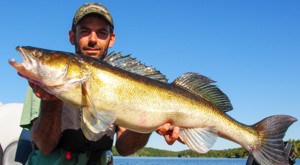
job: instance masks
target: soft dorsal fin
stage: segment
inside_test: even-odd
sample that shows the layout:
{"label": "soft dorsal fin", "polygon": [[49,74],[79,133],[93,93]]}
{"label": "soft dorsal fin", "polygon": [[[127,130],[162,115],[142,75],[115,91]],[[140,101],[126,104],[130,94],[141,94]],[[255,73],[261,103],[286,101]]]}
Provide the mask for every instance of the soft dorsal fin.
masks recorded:
{"label": "soft dorsal fin", "polygon": [[159,71],[154,68],[147,66],[143,64],[139,61],[134,58],[130,57],[130,55],[122,56],[121,53],[115,53],[113,52],[111,53],[105,57],[104,61],[111,65],[122,69],[139,75],[143,76],[163,82],[167,82],[168,81],[165,75],[164,75]]}
{"label": "soft dorsal fin", "polygon": [[178,78],[172,83],[177,86],[187,90],[199,96],[200,96],[213,104],[221,110],[225,112],[229,111],[233,109],[229,99],[219,88],[214,85],[211,84],[215,82],[207,77],[200,75],[196,73],[189,72],[184,74]]}

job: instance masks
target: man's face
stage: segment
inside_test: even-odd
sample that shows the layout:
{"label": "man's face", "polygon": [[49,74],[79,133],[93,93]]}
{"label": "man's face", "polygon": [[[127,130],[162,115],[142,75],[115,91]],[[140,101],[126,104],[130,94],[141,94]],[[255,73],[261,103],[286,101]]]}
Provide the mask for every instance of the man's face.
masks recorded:
{"label": "man's face", "polygon": [[75,29],[75,33],[71,30],[69,33],[69,37],[70,41],[74,46],[75,44],[75,49],[76,53],[82,54],[88,56],[94,57],[95,58],[102,59],[106,56],[108,48],[110,48],[113,46],[115,38],[115,34],[111,34],[110,29],[110,25],[102,18],[97,15],[89,15],[80,20],[80,22],[76,25]]}

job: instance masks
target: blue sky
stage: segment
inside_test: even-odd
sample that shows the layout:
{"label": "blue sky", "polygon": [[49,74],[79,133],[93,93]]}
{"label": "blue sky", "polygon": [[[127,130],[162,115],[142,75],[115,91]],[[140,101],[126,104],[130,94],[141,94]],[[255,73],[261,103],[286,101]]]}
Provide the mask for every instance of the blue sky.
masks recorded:
{"label": "blue sky", "polygon": [[[264,1],[254,0],[250,1],[234,0],[227,1],[219,0],[206,1],[202,0],[153,0],[149,1],[127,0],[118,1],[105,0],[101,1],[111,12],[114,19],[117,38],[115,46],[110,50],[129,54],[147,64],[155,67],[167,76],[170,82],[185,72],[197,72],[217,81],[217,85],[228,95],[234,107],[228,114],[240,122],[251,125],[270,115],[283,114],[292,115],[300,120],[300,1],[294,0],[287,1],[269,0]],[[13,68],[8,65],[8,59],[13,58],[21,60],[19,55],[14,48],[19,45],[27,45],[51,49],[74,52],[74,47],[68,42],[68,33],[74,13],[85,1],[20,1],[22,0],[0,1],[1,10],[0,51],[1,58],[0,62],[1,70],[0,103],[23,102],[25,91],[27,87],[27,82],[18,76]],[[188,149],[184,145],[177,143],[172,146],[168,146],[161,137],[154,133],[147,146],[171,150],[177,150]],[[298,121],[287,131],[285,139],[300,139],[300,122]],[[236,144],[219,138],[213,149],[220,149],[238,147]]]}

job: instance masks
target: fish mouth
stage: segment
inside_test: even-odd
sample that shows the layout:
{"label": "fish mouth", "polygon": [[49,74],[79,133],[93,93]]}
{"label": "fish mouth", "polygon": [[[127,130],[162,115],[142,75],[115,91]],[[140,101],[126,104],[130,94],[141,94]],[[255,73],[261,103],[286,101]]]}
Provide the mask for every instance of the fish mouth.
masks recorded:
{"label": "fish mouth", "polygon": [[9,64],[15,68],[16,70],[22,74],[25,74],[29,72],[27,71],[33,71],[33,69],[36,64],[36,60],[33,59],[32,56],[28,55],[28,53],[26,53],[24,49],[20,46],[19,46],[17,47],[16,48],[16,49],[20,54],[22,58],[23,62],[20,63],[18,62],[14,59],[13,58],[9,60]]}
{"label": "fish mouth", "polygon": [[11,59],[8,61],[11,66],[15,68],[20,76],[37,85],[41,87],[46,90],[49,89],[49,90],[55,88],[57,92],[61,86],[62,87],[67,83],[72,85],[74,83],[84,81],[87,77],[81,77],[72,79],[68,79],[67,75],[69,67],[70,60],[67,56],[60,66],[53,65],[54,62],[61,62],[55,58],[62,52],[57,52],[44,49],[27,46],[19,46],[15,48],[21,55],[23,61],[19,63],[15,59]]}
{"label": "fish mouth", "polygon": [[15,49],[20,53],[22,60],[22,62],[18,62],[13,58],[9,60],[9,64],[17,70],[19,75],[26,78],[27,80],[31,82],[36,83],[38,82],[38,76],[36,70],[38,64],[37,63],[33,56],[28,53],[26,49],[25,49],[20,46],[19,46]]}
{"label": "fish mouth", "polygon": [[28,81],[41,87],[45,90],[51,93],[51,90],[47,90],[53,88],[58,88],[63,85],[62,81],[61,81],[64,77],[66,72],[63,74],[58,75],[58,77],[50,77],[54,75],[48,73],[44,65],[43,64],[43,62],[38,58],[42,56],[42,52],[38,49],[33,48],[35,47],[23,47],[19,46],[15,48],[20,54],[22,58],[22,62],[18,62],[14,59],[9,59],[9,64],[17,70],[19,75],[24,78],[28,80]]}

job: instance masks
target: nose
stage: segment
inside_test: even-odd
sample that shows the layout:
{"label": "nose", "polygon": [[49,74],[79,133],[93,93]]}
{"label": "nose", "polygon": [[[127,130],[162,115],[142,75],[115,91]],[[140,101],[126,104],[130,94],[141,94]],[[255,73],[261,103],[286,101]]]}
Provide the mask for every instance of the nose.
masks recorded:
{"label": "nose", "polygon": [[91,45],[95,45],[97,42],[97,36],[96,32],[91,32],[89,36],[89,43],[90,47]]}

